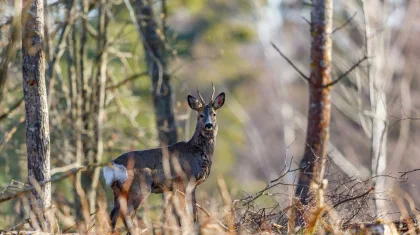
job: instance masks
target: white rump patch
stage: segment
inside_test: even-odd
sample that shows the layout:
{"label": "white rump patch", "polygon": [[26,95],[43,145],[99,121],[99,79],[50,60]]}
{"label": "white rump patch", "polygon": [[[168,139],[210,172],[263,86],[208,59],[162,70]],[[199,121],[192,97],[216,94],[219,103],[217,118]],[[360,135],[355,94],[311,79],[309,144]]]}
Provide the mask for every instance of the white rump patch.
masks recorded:
{"label": "white rump patch", "polygon": [[112,162],[111,164],[113,165],[104,167],[103,172],[103,174],[107,184],[110,185],[115,181],[119,181],[122,185],[125,182],[128,177],[127,170],[125,166],[118,164],[116,164]]}

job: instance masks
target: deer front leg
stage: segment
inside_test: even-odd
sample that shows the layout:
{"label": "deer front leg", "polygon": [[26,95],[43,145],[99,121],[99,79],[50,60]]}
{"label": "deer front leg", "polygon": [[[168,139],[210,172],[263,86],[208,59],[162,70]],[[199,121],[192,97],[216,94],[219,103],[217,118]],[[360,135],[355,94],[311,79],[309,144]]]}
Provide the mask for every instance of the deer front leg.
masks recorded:
{"label": "deer front leg", "polygon": [[194,187],[192,191],[192,201],[193,215],[194,223],[197,224],[198,222],[198,214],[196,200],[196,187]]}

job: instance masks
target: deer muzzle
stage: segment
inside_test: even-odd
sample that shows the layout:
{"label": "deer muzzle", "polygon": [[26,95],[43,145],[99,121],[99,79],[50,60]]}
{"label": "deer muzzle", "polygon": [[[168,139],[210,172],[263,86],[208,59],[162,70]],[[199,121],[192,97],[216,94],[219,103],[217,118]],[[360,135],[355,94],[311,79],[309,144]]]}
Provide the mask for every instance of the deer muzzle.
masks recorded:
{"label": "deer muzzle", "polygon": [[205,129],[208,130],[212,130],[213,128],[213,124],[211,123],[206,123],[205,125]]}

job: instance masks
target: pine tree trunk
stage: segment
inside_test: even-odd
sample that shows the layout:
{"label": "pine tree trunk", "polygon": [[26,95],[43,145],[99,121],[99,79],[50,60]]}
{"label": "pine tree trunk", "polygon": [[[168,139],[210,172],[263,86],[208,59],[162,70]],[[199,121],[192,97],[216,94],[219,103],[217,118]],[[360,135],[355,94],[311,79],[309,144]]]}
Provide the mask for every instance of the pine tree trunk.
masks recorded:
{"label": "pine tree trunk", "polygon": [[[50,148],[49,123],[45,77],[44,31],[43,0],[34,0],[32,1],[27,1],[22,13],[23,34],[22,43],[22,60],[23,86],[25,102],[26,132],[26,137],[28,161],[28,177],[31,184],[35,182],[41,182],[50,180]],[[51,184],[47,183],[41,187],[40,191],[33,191],[30,196],[31,200],[31,209],[37,216],[43,230],[50,230],[50,224],[43,211],[51,205]]]}
{"label": "pine tree trunk", "polygon": [[[301,203],[305,206],[313,203],[311,195],[310,183],[320,184],[323,178],[326,154],[329,138],[329,133],[331,102],[330,87],[322,87],[331,82],[330,74],[331,70],[332,36],[332,0],[312,0],[313,7],[311,14],[311,36],[312,40],[311,51],[311,70],[309,86],[309,104],[307,134],[305,152],[300,164],[301,169],[299,175],[299,181],[296,190],[296,196],[300,198]],[[303,222],[303,211],[297,212],[297,221],[300,226]]]}
{"label": "pine tree trunk", "polygon": [[164,35],[158,32],[164,32],[164,30],[159,29],[158,25],[154,18],[153,9],[151,4],[146,4],[147,0],[135,0],[136,19],[140,29],[139,33],[143,43],[146,57],[148,72],[152,82],[152,93],[158,131],[158,135],[161,146],[169,145],[177,142],[177,130],[174,116],[172,100],[172,90],[170,80],[170,76],[167,70],[167,64],[165,51],[165,47],[163,41]]}

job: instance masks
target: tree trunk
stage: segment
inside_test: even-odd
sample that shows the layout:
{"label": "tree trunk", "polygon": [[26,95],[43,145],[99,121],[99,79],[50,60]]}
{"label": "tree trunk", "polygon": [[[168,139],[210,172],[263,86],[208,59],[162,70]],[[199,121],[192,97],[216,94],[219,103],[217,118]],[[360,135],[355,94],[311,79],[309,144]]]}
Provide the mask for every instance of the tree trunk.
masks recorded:
{"label": "tree trunk", "polygon": [[80,49],[78,61],[79,62],[78,69],[82,83],[82,90],[81,94],[82,100],[82,116],[83,132],[82,137],[83,153],[86,164],[90,163],[91,157],[90,158],[91,147],[89,133],[90,129],[89,128],[90,113],[91,109],[89,99],[88,99],[90,92],[88,81],[88,77],[87,54],[87,39],[88,30],[87,28],[89,23],[88,21],[89,5],[88,0],[81,0],[82,17],[81,23],[80,42]]}
{"label": "tree trunk", "polygon": [[[377,32],[377,29],[381,29],[385,28],[385,22],[387,14],[385,9],[387,4],[380,1],[376,1],[372,0],[363,2],[363,8],[365,20],[366,46],[366,52],[369,57],[368,73],[369,85],[370,103],[372,115],[371,122],[372,120],[371,158],[372,159],[371,172],[372,177],[385,174],[387,159],[386,153],[387,149],[387,109],[385,88],[387,83],[386,79],[385,68],[386,63],[385,58],[389,57],[386,52],[387,43],[386,31]],[[372,181],[375,188],[375,198],[381,198],[386,191],[385,181],[385,177],[377,177]],[[379,214],[387,216],[386,208],[387,204],[386,200],[380,199],[375,201],[375,209],[378,216]]]}
{"label": "tree trunk", "polygon": [[[94,136],[95,146],[93,147],[94,157],[93,162],[98,163],[102,162],[103,148],[103,121],[105,113],[104,114],[105,94],[106,79],[107,57],[107,34],[108,18],[106,14],[107,7],[106,0],[101,0],[99,7],[99,16],[98,33],[99,39],[97,45],[98,59],[97,63],[98,69],[94,81],[94,93],[92,96],[92,109],[95,115],[94,126]],[[96,193],[100,175],[100,168],[95,168],[92,175],[92,184],[89,193],[89,199],[90,213],[96,212]]]}
{"label": "tree trunk", "polygon": [[[76,26],[73,25],[72,29],[71,34],[67,39],[68,49],[67,59],[68,67],[68,77],[70,86],[71,108],[71,119],[73,132],[72,133],[72,144],[74,148],[73,154],[75,159],[74,160],[77,165],[82,165],[83,148],[82,143],[82,138],[80,130],[82,127],[81,113],[82,115],[81,84],[80,79],[77,78],[80,70],[78,68],[78,62],[80,57],[78,53],[76,34]],[[74,201],[73,208],[78,219],[83,216],[80,196],[77,190],[81,188],[81,172],[77,172],[74,178]],[[73,1],[74,5],[77,1]]]}
{"label": "tree trunk", "polygon": [[[330,92],[330,87],[323,87],[332,81],[330,76],[331,68],[332,38],[332,0],[312,0],[313,6],[311,14],[311,35],[312,39],[311,52],[311,70],[309,86],[309,104],[307,134],[305,152],[300,164],[301,169],[299,175],[298,185],[296,189],[296,196],[300,198],[300,202],[305,206],[314,202],[310,187],[311,183],[320,184],[323,178],[325,161],[329,137],[330,111],[331,107]],[[303,225],[303,211],[300,210],[297,214],[297,221],[299,225]]]}
{"label": "tree trunk", "polygon": [[[43,1],[41,0],[27,1],[22,13],[23,34],[22,41],[22,62],[23,86],[25,102],[26,120],[26,136],[28,160],[28,177],[31,184],[50,180],[50,149],[49,126],[47,99],[45,80],[44,28]],[[41,187],[39,191],[33,191],[31,195],[31,209],[37,216],[43,230],[50,230],[50,223],[43,211],[51,205],[51,185],[48,183]]]}
{"label": "tree trunk", "polygon": [[[8,69],[10,64],[16,55],[17,46],[20,41],[21,26],[20,25],[19,14],[14,15],[11,23],[10,36],[10,40],[6,47],[2,51],[0,55],[0,104],[2,103],[8,75]],[[20,9],[22,6],[22,1],[16,0],[14,4],[15,9]]]}
{"label": "tree trunk", "polygon": [[164,29],[161,30],[155,20],[151,3],[146,4],[147,0],[136,0],[135,3],[136,16],[140,31],[139,33],[142,40],[147,62],[148,72],[152,82],[152,93],[158,131],[158,135],[161,146],[169,145],[177,142],[177,130],[174,116],[172,100],[172,90],[170,82],[170,76],[167,70],[167,64],[165,51],[165,47],[163,42],[164,38],[164,34],[158,32],[164,32]]}

